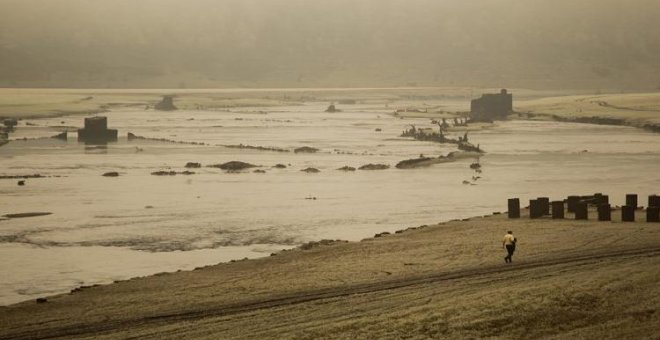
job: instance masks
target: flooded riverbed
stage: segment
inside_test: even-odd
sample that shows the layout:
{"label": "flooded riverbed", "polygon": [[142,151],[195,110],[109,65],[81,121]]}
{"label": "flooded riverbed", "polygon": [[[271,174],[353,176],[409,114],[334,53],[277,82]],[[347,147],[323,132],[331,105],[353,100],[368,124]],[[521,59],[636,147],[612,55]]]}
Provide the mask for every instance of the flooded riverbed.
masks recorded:
{"label": "flooded riverbed", "polygon": [[[376,233],[506,210],[507,197],[520,197],[523,202],[538,195],[559,199],[570,194],[607,193],[612,204],[622,204],[626,193],[640,193],[640,201],[659,188],[660,148],[657,135],[633,128],[550,122],[518,121],[499,122],[491,127],[469,132],[469,139],[487,152],[479,161],[483,168],[480,174],[469,168],[473,158],[404,171],[393,167],[399,161],[416,157],[445,155],[456,150],[454,145],[444,145],[397,137],[410,125],[433,127],[429,119],[399,119],[386,110],[347,105],[341,113],[325,113],[322,103],[272,109],[245,109],[222,112],[192,111],[159,112],[131,110],[108,112],[109,127],[119,129],[120,139],[103,147],[90,147],[76,141],[73,133],[67,142],[52,139],[16,140],[0,148],[0,175],[41,174],[43,178],[28,179],[25,186],[18,186],[16,179],[0,179],[0,214],[46,211],[53,215],[16,219],[0,220],[0,270],[5,274],[0,282],[0,305],[69,290],[80,285],[103,283],[166,271],[175,271],[235,259],[264,256],[314,240],[327,239],[361,240]],[[82,115],[30,120],[31,126],[20,125],[12,139],[48,137],[64,126],[82,126]],[[229,173],[206,165],[240,160],[260,166],[240,173]],[[155,176],[150,173],[161,170],[182,172],[187,161],[203,164],[190,175]],[[342,166],[358,167],[369,163],[390,165],[386,170],[337,171]],[[126,139],[128,131],[140,136],[186,142],[178,143]],[[239,144],[289,150],[282,152],[225,147]],[[317,148],[317,153],[294,153],[293,149],[305,146]],[[120,177],[102,177],[109,171],[117,171]],[[320,169],[318,173],[301,172],[308,167]]]}

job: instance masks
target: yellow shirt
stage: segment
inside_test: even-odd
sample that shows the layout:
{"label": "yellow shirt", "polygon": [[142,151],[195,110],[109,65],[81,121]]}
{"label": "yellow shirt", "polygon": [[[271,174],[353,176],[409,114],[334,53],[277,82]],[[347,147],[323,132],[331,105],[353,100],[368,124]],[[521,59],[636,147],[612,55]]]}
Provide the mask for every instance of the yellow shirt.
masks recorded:
{"label": "yellow shirt", "polygon": [[503,241],[505,245],[513,245],[514,243],[515,238],[514,237],[512,234],[506,234]]}

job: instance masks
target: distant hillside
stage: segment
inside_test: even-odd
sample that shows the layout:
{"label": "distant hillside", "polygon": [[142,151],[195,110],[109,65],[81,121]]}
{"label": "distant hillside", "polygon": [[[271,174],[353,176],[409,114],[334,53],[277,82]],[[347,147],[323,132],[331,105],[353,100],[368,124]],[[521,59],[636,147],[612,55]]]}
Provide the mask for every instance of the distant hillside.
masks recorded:
{"label": "distant hillside", "polygon": [[321,1],[297,0],[142,0],[138,1],[120,0],[0,0],[0,87],[73,87],[116,88],[281,87],[430,86],[512,87],[637,90],[660,88],[660,30],[655,29],[660,13],[660,2],[653,0],[563,0],[553,1],[531,0],[343,0]]}

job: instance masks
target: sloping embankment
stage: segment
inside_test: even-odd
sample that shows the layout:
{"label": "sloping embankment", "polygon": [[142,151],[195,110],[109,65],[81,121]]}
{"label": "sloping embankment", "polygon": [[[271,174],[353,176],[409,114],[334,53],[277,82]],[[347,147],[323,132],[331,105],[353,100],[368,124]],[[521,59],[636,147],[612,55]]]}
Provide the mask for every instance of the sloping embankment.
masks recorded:
{"label": "sloping embankment", "polygon": [[[412,335],[435,338],[532,337],[630,336],[647,337],[657,334],[660,317],[660,287],[656,282],[660,267],[660,229],[642,222],[630,223],[539,219],[508,220],[502,214],[483,217],[409,229],[357,242],[328,242],[279,253],[271,257],[216,265],[193,271],[158,275],[72,291],[39,304],[32,301],[0,309],[0,338],[33,339],[52,337],[103,338],[317,338],[321,337],[348,338],[362,337],[393,338]],[[520,243],[512,265],[504,264],[501,236],[512,228]]]}
{"label": "sloping embankment", "polygon": [[539,119],[549,119],[566,122],[630,126],[644,129],[654,132],[660,132],[660,92],[658,93],[637,93],[615,94],[588,95],[552,97],[515,102],[517,114],[520,118]]}
{"label": "sloping embankment", "polygon": [[526,117],[532,118],[541,117],[539,118],[548,117],[555,121],[575,123],[583,123],[601,125],[630,126],[644,129],[656,133],[660,133],[660,124],[650,123],[643,123],[632,121],[622,118],[600,117],[596,116],[586,117],[566,117],[553,114],[533,113],[525,113]]}

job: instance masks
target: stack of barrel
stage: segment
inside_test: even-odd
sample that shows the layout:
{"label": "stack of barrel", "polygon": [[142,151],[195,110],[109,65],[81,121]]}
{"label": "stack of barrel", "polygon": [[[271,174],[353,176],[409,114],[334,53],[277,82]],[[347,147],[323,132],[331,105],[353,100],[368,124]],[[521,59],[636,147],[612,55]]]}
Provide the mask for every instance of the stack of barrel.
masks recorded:
{"label": "stack of barrel", "polygon": [[[611,215],[612,209],[609,203],[609,196],[601,193],[597,193],[593,195],[583,196],[568,196],[566,200],[560,201],[550,201],[548,197],[540,197],[529,201],[529,216],[533,219],[540,218],[549,215],[554,219],[563,219],[565,214],[565,205],[568,212],[574,214],[576,220],[588,220],[589,205],[597,207],[598,221],[611,221]],[[623,222],[635,222],[635,211],[639,209],[636,194],[626,194],[626,204],[621,209]],[[646,211],[646,218],[647,222],[660,222],[660,196],[651,194],[648,198],[648,205]],[[517,198],[508,199],[508,218],[520,218],[520,200]]]}

